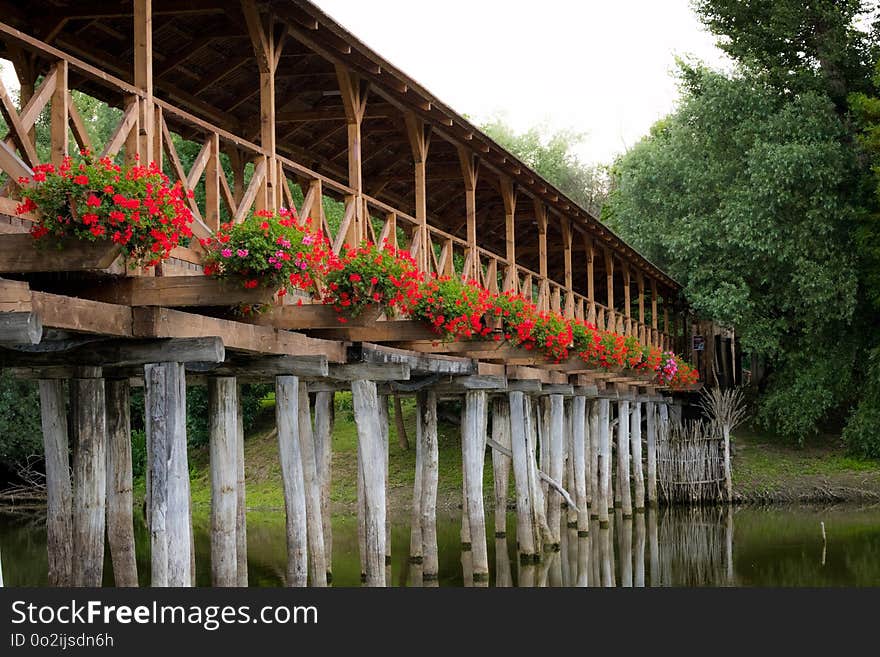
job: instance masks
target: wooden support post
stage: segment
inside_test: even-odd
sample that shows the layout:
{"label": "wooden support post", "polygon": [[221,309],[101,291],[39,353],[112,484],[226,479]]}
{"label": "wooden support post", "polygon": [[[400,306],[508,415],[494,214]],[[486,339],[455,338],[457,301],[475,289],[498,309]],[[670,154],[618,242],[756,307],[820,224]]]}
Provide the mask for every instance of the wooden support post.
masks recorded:
{"label": "wooden support post", "polygon": [[386,503],[385,542],[386,587],[392,585],[392,579],[391,564],[392,566],[391,543],[392,538],[391,531],[391,525],[389,504],[390,494],[390,420],[388,410],[388,395],[383,395],[379,397],[379,424],[382,434],[382,442],[384,449],[385,459],[384,463],[385,481]]}
{"label": "wooden support post", "polygon": [[421,477],[422,481],[420,505],[421,517],[422,559],[422,572],[423,582],[437,583],[439,569],[436,522],[436,505],[438,482],[438,464],[437,401],[436,392],[430,391],[418,395],[417,402],[422,434],[418,437],[421,443],[422,457]]}
{"label": "wooden support post", "polygon": [[248,587],[247,536],[246,479],[245,475],[243,407],[240,390],[237,390],[236,447],[236,535],[237,587]]}
{"label": "wooden support post", "polygon": [[425,443],[423,436],[424,430],[422,408],[417,408],[416,426],[414,479],[411,515],[411,524],[409,558],[410,564],[419,565],[423,563],[423,547],[421,506],[424,464],[424,455],[423,448]]}
{"label": "wooden support post", "polygon": [[592,238],[585,235],[583,239],[586,256],[587,278],[587,296],[590,306],[587,316],[588,321],[592,323],[596,323],[595,308],[595,301],[596,303],[595,290],[594,259],[595,257],[594,243]]}
{"label": "wooden support post", "polygon": [[637,513],[634,519],[634,544],[633,548],[634,566],[634,586],[638,588],[645,588],[645,557],[646,537],[645,514],[641,513]]}
{"label": "wooden support post", "polygon": [[321,500],[322,524],[324,535],[324,549],[328,584],[332,583],[332,549],[333,545],[331,519],[331,508],[330,497],[332,474],[332,431],[334,416],[334,392],[318,392],[315,398],[315,409],[314,432],[317,468],[321,489]]}
{"label": "wooden support post", "polygon": [[[494,530],[496,539],[506,537],[507,500],[508,494],[511,457],[496,449],[492,453],[495,501],[494,516]],[[508,450],[511,450],[511,432],[509,400],[503,397],[493,399],[492,406],[492,437],[495,442]]]}
{"label": "wooden support post", "polygon": [[64,383],[59,380],[39,380],[43,440],[45,457],[47,500],[47,526],[48,582],[50,586],[70,586],[72,581],[72,499],[69,460],[67,415],[65,405]]}
{"label": "wooden support post", "polygon": [[462,443],[463,457],[463,468],[465,473],[467,510],[469,524],[471,549],[473,557],[473,583],[488,584],[488,559],[483,498],[483,475],[486,439],[487,413],[487,392],[478,390],[466,392],[465,397]]}
{"label": "wooden support post", "polygon": [[638,299],[638,308],[639,316],[638,320],[642,327],[645,323],[645,280],[642,272],[638,270],[637,275]]}
{"label": "wooden support post", "polygon": [[575,395],[572,400],[571,422],[572,426],[572,451],[571,456],[574,474],[574,480],[575,500],[578,508],[577,517],[577,524],[578,536],[586,536],[589,530],[589,512],[587,500],[587,473],[588,469],[587,462],[587,446],[589,438],[586,429],[587,425],[586,408],[586,397],[582,395]]}
{"label": "wooden support post", "polygon": [[504,279],[503,292],[518,292],[518,277],[516,269],[516,242],[515,215],[517,198],[516,189],[511,179],[502,176],[500,180],[500,187],[505,216],[505,255],[507,267]]}
{"label": "wooden support post", "polygon": [[365,207],[363,201],[362,154],[361,127],[366,107],[367,91],[358,74],[349,70],[340,64],[336,64],[336,74],[344,108],[347,129],[348,177],[348,185],[354,192],[355,213],[345,241],[351,246],[356,246],[368,236],[366,224],[369,220],[365,213]]}
{"label": "wooden support post", "polygon": [[154,132],[156,127],[154,122],[155,114],[153,98],[152,0],[134,0],[134,19],[133,23],[134,35],[134,85],[145,94],[141,99],[139,105],[137,148],[142,163],[148,163],[154,160]]}
{"label": "wooden support post", "polygon": [[186,447],[186,385],[184,367],[179,363],[160,363],[145,365],[145,398],[148,417],[148,439],[151,449],[150,471],[151,491],[151,577],[153,586],[190,586],[192,582],[192,532],[190,523],[189,476]]}
{"label": "wooden support post", "polygon": [[623,517],[628,518],[632,516],[632,498],[630,478],[630,443],[629,439],[630,417],[630,401],[621,399],[618,403],[617,446],[617,482],[620,495],[620,501]]}
{"label": "wooden support post", "polygon": [[299,378],[294,376],[277,376],[276,381],[276,422],[279,444],[280,460],[285,502],[287,539],[287,565],[286,584],[291,587],[304,587],[307,583],[307,566],[308,560],[306,499],[299,434]]}
{"label": "wooden support post", "polygon": [[58,168],[68,154],[68,122],[70,97],[68,93],[68,66],[66,60],[60,60],[54,66],[56,75],[55,86],[51,100],[50,113],[51,141],[50,145],[51,161]]}
{"label": "wooden support post", "polygon": [[547,210],[543,203],[536,198],[534,201],[534,208],[537,225],[538,233],[539,274],[542,279],[540,285],[538,302],[539,310],[544,311],[549,310],[548,265],[547,238]]}
{"label": "wooden support post", "polygon": [[564,306],[564,315],[569,319],[573,318],[575,309],[574,304],[573,276],[572,259],[572,231],[569,219],[564,216],[561,221],[561,225],[563,240],[564,270],[564,281],[566,292],[566,296]]}
{"label": "wooden support post", "polygon": [[632,312],[631,289],[631,269],[629,265],[625,263],[623,267],[624,293],[624,297],[625,335],[632,335]]}
{"label": "wooden support post", "polygon": [[413,156],[414,178],[415,217],[418,222],[417,232],[418,236],[418,250],[415,256],[416,261],[422,271],[428,271],[428,265],[430,258],[427,229],[427,203],[426,166],[431,134],[431,128],[423,121],[410,112],[405,112],[404,117],[407,134]]}
{"label": "wooden support post", "polygon": [[612,254],[610,250],[606,248],[604,250],[604,256],[606,275],[606,306],[610,312],[611,318],[608,318],[609,322],[610,323],[615,314],[614,295],[614,262]]}
{"label": "wooden support post", "polygon": [[620,560],[620,570],[621,586],[625,588],[632,588],[633,584],[633,558],[632,541],[633,521],[632,517],[624,514],[620,523],[615,529],[618,537],[618,552]]}
{"label": "wooden support post", "polygon": [[634,493],[633,494],[633,506],[636,511],[644,511],[645,507],[645,485],[642,460],[641,417],[641,402],[636,401],[632,403],[630,429],[630,436],[632,463],[632,472]]}
{"label": "wooden support post", "polygon": [[300,381],[298,407],[300,453],[302,461],[307,517],[307,538],[309,553],[309,569],[312,587],[326,587],[326,564],[322,520],[320,481],[317,474],[317,464],[307,383]]}
{"label": "wooden support post", "polygon": [[211,575],[212,587],[230,587],[238,585],[237,566],[237,537],[236,532],[238,499],[236,487],[237,481],[237,459],[238,415],[237,382],[235,377],[208,377],[208,413],[210,444],[211,502]]}
{"label": "wooden support post", "polygon": [[106,416],[105,385],[100,368],[79,368],[71,382],[71,404],[74,436],[73,471],[73,527],[72,531],[73,561],[73,586],[101,587],[103,576],[106,486]]}
{"label": "wooden support post", "polygon": [[381,431],[379,427],[378,397],[375,381],[356,380],[351,383],[355,418],[358,434],[358,449],[363,471],[365,507],[366,569],[366,586],[380,587],[385,585],[385,524],[386,504],[385,495],[384,448],[381,444]]}
{"label": "wooden support post", "polygon": [[110,547],[115,585],[119,587],[136,587],[138,582],[133,521],[131,440],[129,381],[123,380],[111,380],[106,382],[107,445],[106,458],[107,483],[106,504],[107,541]]}
{"label": "wooden support post", "polygon": [[[551,478],[558,482],[562,482],[564,463],[564,445],[565,441],[564,422],[563,395],[549,395],[549,423],[544,424],[549,430],[546,436],[549,446],[549,464],[548,473]],[[554,551],[558,551],[561,540],[560,536],[561,526],[561,510],[562,496],[555,490],[548,487],[548,495],[547,520],[550,530],[551,541],[549,545],[545,545],[545,549],[549,548]]]}
{"label": "wooden support post", "polygon": [[589,443],[590,447],[589,484],[590,512],[591,517],[598,518],[600,469],[599,460],[599,439],[600,435],[599,420],[599,404],[598,400],[594,400],[589,405]]}
{"label": "wooden support post", "polygon": [[609,493],[611,486],[611,448],[610,425],[610,400],[602,398],[597,401],[598,411],[598,427],[599,433],[598,452],[600,475],[598,486],[598,518],[602,527],[607,527],[609,520]]}
{"label": "wooden support post", "polygon": [[535,514],[534,510],[535,498],[532,492],[530,470],[529,433],[528,416],[525,405],[531,403],[522,392],[515,391],[509,393],[511,437],[511,446],[516,496],[517,522],[517,539],[521,563],[532,563],[538,558],[538,529],[535,523]]}
{"label": "wooden support post", "polygon": [[659,513],[655,510],[650,510],[647,514],[648,551],[649,555],[650,571],[650,587],[658,587],[661,585],[659,548],[657,515]]}
{"label": "wooden support post", "polygon": [[658,502],[657,497],[657,431],[656,402],[646,402],[645,406],[647,442],[646,448],[647,452],[647,480],[646,501],[650,507],[656,507]]}
{"label": "wooden support post", "polygon": [[476,200],[475,196],[479,165],[479,161],[467,147],[459,146],[458,151],[460,164],[465,185],[465,202],[467,237],[467,252],[465,260],[470,263],[470,271],[462,271],[462,278],[481,281],[481,272],[477,238]]}

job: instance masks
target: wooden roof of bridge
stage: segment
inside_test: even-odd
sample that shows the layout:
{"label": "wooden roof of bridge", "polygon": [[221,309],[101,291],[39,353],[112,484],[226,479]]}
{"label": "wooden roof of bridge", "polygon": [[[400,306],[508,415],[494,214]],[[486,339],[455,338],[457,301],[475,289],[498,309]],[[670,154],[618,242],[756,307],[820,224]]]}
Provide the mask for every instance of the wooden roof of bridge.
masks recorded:
{"label": "wooden roof of bridge", "polygon": [[[476,197],[479,246],[504,254],[504,208],[499,189],[499,175],[513,180],[518,188],[550,208],[548,273],[554,280],[563,281],[560,217],[567,217],[575,228],[611,249],[617,257],[656,280],[663,290],[676,293],[681,286],[613,233],[610,229],[412,79],[378,55],[314,5],[303,0],[265,0],[260,8],[275,18],[276,35],[287,34],[276,75],[277,121],[277,152],[343,184],[347,179],[347,141],[345,117],[334,64],[343,64],[371,85],[362,131],[364,193],[414,216],[413,158],[402,118],[404,111],[411,111],[431,125],[434,133],[427,162],[428,222],[456,236],[466,237],[464,186],[458,156],[458,145],[465,145],[481,160]],[[247,140],[258,142],[260,131],[260,96],[257,64],[239,0],[153,0],[154,85],[156,96]],[[0,0],[5,22],[125,80],[132,81],[132,3],[128,0],[30,0],[26,3]],[[537,226],[532,204],[521,197],[517,205],[517,263],[537,271]],[[81,78],[70,84],[117,105],[122,99],[108,96],[108,88]],[[572,241],[576,261],[584,256],[583,240]],[[598,282],[604,274],[603,257],[593,261]],[[575,274],[575,289],[584,293],[585,281]],[[0,56],[11,58],[13,53],[0,51]],[[185,125],[174,126],[186,136]]]}

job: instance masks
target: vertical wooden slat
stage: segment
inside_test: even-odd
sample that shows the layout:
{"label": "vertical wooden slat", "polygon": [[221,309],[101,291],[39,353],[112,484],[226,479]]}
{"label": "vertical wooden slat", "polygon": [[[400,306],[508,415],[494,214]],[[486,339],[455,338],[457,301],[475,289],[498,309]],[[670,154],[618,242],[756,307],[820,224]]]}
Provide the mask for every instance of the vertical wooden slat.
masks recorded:
{"label": "vertical wooden slat", "polygon": [[61,60],[54,65],[56,76],[55,86],[52,96],[50,114],[50,150],[52,163],[59,166],[68,154],[68,120],[69,112],[68,105],[69,101],[68,88],[68,68],[66,60]]}

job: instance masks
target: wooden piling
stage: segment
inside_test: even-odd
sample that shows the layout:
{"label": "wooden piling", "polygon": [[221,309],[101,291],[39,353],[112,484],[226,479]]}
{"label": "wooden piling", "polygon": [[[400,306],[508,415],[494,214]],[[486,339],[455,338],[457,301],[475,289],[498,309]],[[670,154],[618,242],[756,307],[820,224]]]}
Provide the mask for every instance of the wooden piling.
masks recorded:
{"label": "wooden piling", "polygon": [[462,436],[463,466],[466,480],[467,508],[473,564],[473,583],[488,584],[488,558],[483,497],[483,476],[485,453],[487,414],[487,392],[479,391],[468,391],[465,395],[464,422],[464,431]]}
{"label": "wooden piling", "polygon": [[537,399],[528,400],[524,407],[526,414],[526,425],[528,429],[528,435],[527,452],[529,464],[529,485],[533,500],[532,509],[534,525],[538,530],[536,546],[541,549],[545,543],[549,544],[552,540],[551,534],[547,519],[547,512],[546,497],[543,489],[536,458],[538,438],[538,429],[540,425],[538,415],[539,403]]}
{"label": "wooden piling", "polygon": [[43,442],[45,457],[47,500],[47,528],[48,582],[50,586],[70,586],[72,582],[72,496],[69,461],[68,430],[64,385],[61,380],[39,380]]}
{"label": "wooden piling", "polygon": [[508,394],[509,404],[511,435],[511,446],[515,489],[516,493],[517,539],[521,562],[530,563],[536,560],[538,555],[537,548],[538,529],[534,521],[534,498],[531,491],[528,443],[529,430],[525,405],[530,403],[522,392],[515,391]]}
{"label": "wooden piling", "polygon": [[307,583],[307,523],[306,502],[299,436],[299,378],[294,376],[277,376],[276,381],[276,421],[278,436],[280,461],[285,502],[287,541],[287,585],[293,587],[304,587]]}
{"label": "wooden piling", "polygon": [[328,584],[332,583],[332,562],[333,546],[330,496],[332,477],[332,431],[334,416],[334,392],[317,392],[315,399],[314,433],[317,469],[321,490],[321,501],[322,523],[324,535],[324,550]]}
{"label": "wooden piling", "polygon": [[618,403],[617,446],[617,481],[620,494],[620,503],[624,518],[630,518],[633,512],[632,507],[632,495],[630,485],[630,442],[629,438],[630,416],[630,401],[621,399]]}
{"label": "wooden piling", "polygon": [[647,513],[648,550],[650,567],[650,587],[658,587],[661,585],[660,564],[657,518],[658,512],[655,508],[651,508]]}
{"label": "wooden piling", "polygon": [[358,433],[358,451],[361,458],[364,484],[365,516],[365,544],[366,586],[380,587],[385,585],[385,519],[386,509],[385,490],[384,449],[381,443],[381,431],[379,425],[378,397],[375,381],[356,380],[351,383],[355,419]]}
{"label": "wooden piling", "polygon": [[106,395],[107,439],[106,463],[107,477],[106,505],[107,541],[110,548],[115,585],[119,587],[136,587],[138,582],[133,521],[132,478],[130,407],[130,389],[128,380],[108,380],[105,385]]}
{"label": "wooden piling", "polygon": [[590,513],[591,517],[598,518],[599,512],[598,513],[600,499],[599,486],[600,476],[599,453],[599,439],[600,435],[599,420],[599,400],[594,400],[590,403],[589,418],[590,466],[590,475],[589,479],[590,491]]}
{"label": "wooden piling", "polygon": [[392,585],[392,574],[391,570],[392,558],[391,551],[392,547],[391,540],[391,522],[389,505],[390,495],[390,423],[388,408],[388,395],[379,396],[379,423],[382,433],[382,442],[384,447],[385,461],[384,459],[385,482],[386,515],[385,528],[385,556],[386,578],[386,586]]}
{"label": "wooden piling", "polygon": [[438,484],[439,464],[437,421],[437,397],[435,392],[429,391],[418,394],[417,401],[422,431],[419,439],[422,443],[422,465],[421,474],[422,482],[420,508],[421,512],[422,562],[422,580],[432,585],[437,583],[439,566],[436,521],[436,505]]}
{"label": "wooden piling", "polygon": [[72,571],[72,586],[101,587],[103,576],[106,488],[106,414],[105,385],[100,368],[78,368],[71,382],[71,403],[74,433],[72,527],[73,564]]}
{"label": "wooden piling", "polygon": [[625,588],[633,588],[633,548],[632,543],[633,521],[632,517],[623,515],[621,511],[617,511],[620,515],[616,517],[620,520],[616,529],[618,536],[618,552],[620,563],[620,570],[621,586]]}
{"label": "wooden piling", "polygon": [[586,397],[582,395],[575,395],[572,400],[571,424],[572,428],[572,460],[574,480],[575,501],[578,507],[577,516],[577,526],[578,536],[585,536],[589,531],[589,512],[587,500],[587,473],[586,446],[589,439],[586,433]]}
{"label": "wooden piling", "polygon": [[607,527],[609,522],[609,492],[611,484],[610,416],[610,399],[602,398],[595,404],[598,408],[597,418],[599,438],[598,445],[598,455],[600,474],[597,493],[598,515],[601,527]]}
{"label": "wooden piling", "polygon": [[237,587],[248,587],[247,536],[246,480],[245,473],[244,444],[243,409],[240,388],[237,393],[236,443],[235,447],[236,457],[236,561]]}
{"label": "wooden piling", "polygon": [[634,537],[635,537],[633,549],[634,571],[634,588],[645,588],[645,558],[646,538],[645,513],[637,513],[634,518]]}
{"label": "wooden piling", "polygon": [[636,511],[644,511],[645,505],[645,487],[642,460],[641,417],[641,402],[635,401],[632,406],[630,417],[630,434],[631,456],[633,487],[633,506]]}
{"label": "wooden piling", "polygon": [[656,507],[658,502],[657,493],[657,406],[656,402],[646,402],[645,407],[646,423],[647,479],[646,500],[648,505],[652,507]]}
{"label": "wooden piling", "polygon": [[[564,427],[564,399],[562,395],[554,394],[550,396],[549,407],[549,476],[557,482],[562,482],[564,464],[564,444],[565,440]],[[547,520],[551,534],[551,541],[548,547],[553,550],[558,550],[561,539],[561,510],[562,496],[555,490],[551,488],[548,492],[549,497],[548,502]]]}
{"label": "wooden piling", "polygon": [[308,389],[306,382],[300,381],[298,391],[299,396],[298,407],[300,453],[302,460],[307,517],[307,540],[309,552],[309,569],[312,587],[327,587],[327,572],[324,548],[320,482],[317,475],[317,467]]}
{"label": "wooden piling", "polygon": [[[511,458],[499,450],[493,449],[492,454],[495,499],[494,508],[494,530],[496,539],[506,537],[507,503]],[[511,449],[511,428],[509,400],[504,397],[499,397],[492,400],[492,438],[496,443],[509,450]]]}
{"label": "wooden piling", "polygon": [[606,520],[606,525],[602,525],[600,520],[599,539],[599,558],[601,565],[600,569],[601,575],[601,586],[606,587],[614,587],[613,564],[613,552],[610,526]]}
{"label": "wooden piling", "polygon": [[[572,416],[572,403],[570,399],[564,399],[564,453],[563,457],[564,463],[564,477],[565,481],[564,488],[574,496],[576,488],[573,453],[574,449],[574,440]],[[576,529],[577,525],[578,510],[573,505],[569,505],[566,500],[563,504],[564,513],[562,518],[566,529]]]}
{"label": "wooden piling", "polygon": [[237,536],[236,532],[238,499],[237,490],[237,471],[238,413],[237,382],[235,377],[209,377],[208,382],[208,412],[210,445],[211,505],[211,575],[212,587],[230,587],[238,585]]}
{"label": "wooden piling", "polygon": [[415,461],[411,517],[409,557],[409,563],[416,565],[423,564],[423,547],[421,506],[423,482],[424,460],[424,418],[421,408],[417,408],[415,450]]}

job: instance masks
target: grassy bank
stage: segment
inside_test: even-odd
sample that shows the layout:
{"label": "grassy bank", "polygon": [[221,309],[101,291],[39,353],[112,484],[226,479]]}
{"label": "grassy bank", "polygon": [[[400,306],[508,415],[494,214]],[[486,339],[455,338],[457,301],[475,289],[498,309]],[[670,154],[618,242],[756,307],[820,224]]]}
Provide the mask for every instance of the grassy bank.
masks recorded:
{"label": "grassy bank", "polygon": [[[284,504],[277,438],[274,429],[274,407],[267,405],[266,412],[245,442],[245,456],[248,506],[252,508],[281,508]],[[351,407],[350,393],[338,393],[333,438],[332,484],[331,497],[335,510],[354,512],[356,508],[357,458],[357,434]],[[396,430],[393,403],[391,407],[389,469],[391,510],[405,511],[410,505],[415,464],[416,417],[414,399],[402,399],[404,425],[409,441],[409,449],[401,448]],[[462,482],[459,426],[441,420],[438,425],[439,464],[438,507],[454,507],[460,505]],[[190,462],[193,500],[195,504],[210,504],[210,482],[209,461],[207,448],[191,451]],[[492,489],[491,458],[487,458],[485,476],[486,490],[490,498]]]}
{"label": "grassy bank", "polygon": [[848,456],[839,436],[825,434],[812,438],[801,448],[746,428],[737,431],[734,437],[733,481],[735,497],[743,502],[824,502],[880,500],[880,461]]}
{"label": "grassy bank", "polygon": [[[734,436],[734,497],[743,502],[823,502],[880,500],[880,462],[848,456],[839,437],[825,435],[815,438],[802,447],[793,446],[749,429],[742,429]],[[252,508],[283,508],[284,504],[276,434],[274,430],[274,408],[269,402],[257,426],[246,438],[245,451],[248,506]],[[331,497],[336,511],[355,512],[356,497],[357,434],[352,412],[350,394],[339,393],[333,435],[333,473]],[[410,506],[415,464],[415,408],[413,399],[404,399],[402,403],[404,424],[409,438],[409,449],[401,448],[397,434],[393,405],[390,410],[390,507],[394,513],[406,513]],[[448,408],[446,421],[440,420],[438,429],[439,463],[438,508],[454,508],[460,505],[462,481],[459,425],[448,420],[457,414],[457,408]],[[210,473],[207,447],[191,451],[192,496],[195,505],[208,505],[210,501]],[[492,501],[491,457],[487,454],[484,485],[488,503]],[[140,480],[135,488],[142,494],[144,484]]]}

